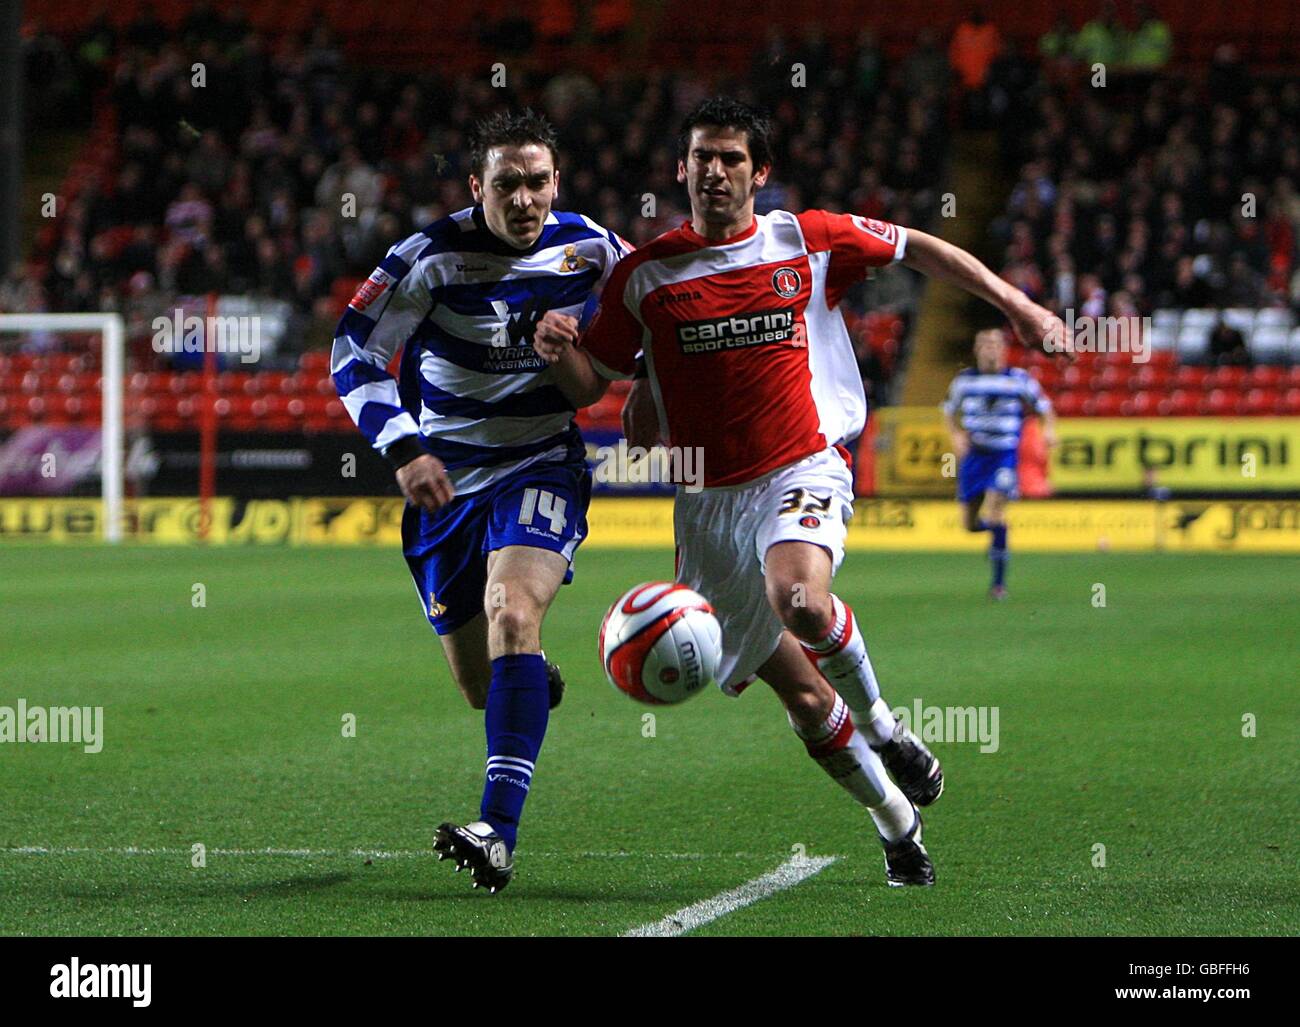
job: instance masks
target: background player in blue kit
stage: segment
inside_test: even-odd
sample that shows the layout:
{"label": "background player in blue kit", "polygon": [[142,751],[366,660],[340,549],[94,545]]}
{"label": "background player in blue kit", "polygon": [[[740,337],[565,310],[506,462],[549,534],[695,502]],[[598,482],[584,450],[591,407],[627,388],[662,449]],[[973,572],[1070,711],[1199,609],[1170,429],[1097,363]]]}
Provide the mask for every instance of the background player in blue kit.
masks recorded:
{"label": "background player in blue kit", "polygon": [[988,531],[992,535],[989,553],[992,566],[991,598],[1002,599],[1006,596],[1005,578],[1008,559],[1007,504],[1018,496],[1018,452],[1025,416],[1038,415],[1044,418],[1044,441],[1049,447],[1055,444],[1055,414],[1039,383],[1022,369],[1007,367],[1006,339],[1000,328],[977,332],[974,344],[975,367],[962,370],[954,379],[942,407],[955,454],[959,461],[957,499],[963,504],[966,529],[973,532]]}
{"label": "background player in blue kit", "polygon": [[[584,216],[552,211],[559,179],[554,131],[544,118],[527,111],[493,116],[477,125],[470,157],[469,186],[475,205],[441,219],[394,246],[352,299],[337,329],[330,366],[339,395],[366,438],[392,463],[407,504],[403,521],[403,551],[427,617],[438,634],[454,678],[472,707],[485,710],[487,760],[480,818],[466,826],[445,822],[436,831],[435,850],[471,871],[475,883],[495,892],[510,881],[519,820],[552,707],[559,702],[564,682],[541,652],[541,622],[560,585],[571,579],[573,554],[585,535],[591,476],[573,414],[588,399],[566,395],[531,343],[541,314],[551,309],[585,320],[595,308],[597,294],[628,245]],[[398,380],[386,368],[401,349]]]}

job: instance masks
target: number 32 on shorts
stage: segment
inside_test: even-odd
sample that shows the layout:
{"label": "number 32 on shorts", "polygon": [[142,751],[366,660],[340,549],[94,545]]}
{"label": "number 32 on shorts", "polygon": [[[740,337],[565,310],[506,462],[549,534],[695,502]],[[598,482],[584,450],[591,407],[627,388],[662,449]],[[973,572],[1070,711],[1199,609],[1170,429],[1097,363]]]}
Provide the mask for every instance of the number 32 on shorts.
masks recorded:
{"label": "number 32 on shorts", "polygon": [[803,488],[793,488],[783,494],[781,506],[778,511],[779,515],[802,513],[827,515],[833,497],[829,494],[823,499],[811,493],[806,493]]}

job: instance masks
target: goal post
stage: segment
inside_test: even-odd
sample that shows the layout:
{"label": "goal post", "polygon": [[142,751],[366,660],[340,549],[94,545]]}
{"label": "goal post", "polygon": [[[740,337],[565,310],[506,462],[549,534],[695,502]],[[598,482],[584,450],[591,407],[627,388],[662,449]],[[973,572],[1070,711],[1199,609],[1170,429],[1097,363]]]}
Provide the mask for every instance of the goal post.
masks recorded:
{"label": "goal post", "polygon": [[123,531],[124,485],[124,405],[125,323],[119,313],[0,313],[0,333],[40,332],[45,331],[98,332],[102,340],[101,377],[102,403],[101,426],[101,491],[103,540],[112,543],[120,542]]}

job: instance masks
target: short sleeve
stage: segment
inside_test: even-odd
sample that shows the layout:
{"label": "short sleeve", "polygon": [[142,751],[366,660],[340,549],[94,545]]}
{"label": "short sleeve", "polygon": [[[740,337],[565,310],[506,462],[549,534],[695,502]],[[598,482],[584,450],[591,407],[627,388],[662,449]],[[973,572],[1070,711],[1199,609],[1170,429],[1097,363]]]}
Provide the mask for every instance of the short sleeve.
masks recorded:
{"label": "short sleeve", "polygon": [[825,252],[830,254],[827,282],[828,306],[835,307],[850,286],[864,279],[870,270],[902,259],[906,252],[907,230],[899,225],[849,214],[836,214],[813,209],[797,216],[810,254]]}
{"label": "short sleeve", "polygon": [[597,371],[607,379],[628,379],[634,375],[636,358],[642,347],[644,328],[625,303],[625,289],[627,282],[627,262],[619,261],[603,290],[598,308],[581,338],[581,345],[589,354]]}

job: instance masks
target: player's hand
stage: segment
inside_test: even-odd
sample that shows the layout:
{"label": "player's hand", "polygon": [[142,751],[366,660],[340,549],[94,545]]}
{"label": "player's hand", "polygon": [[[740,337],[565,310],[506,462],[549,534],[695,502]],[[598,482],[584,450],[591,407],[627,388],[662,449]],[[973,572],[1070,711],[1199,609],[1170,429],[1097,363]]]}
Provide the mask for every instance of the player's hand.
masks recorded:
{"label": "player's hand", "polygon": [[648,379],[637,379],[633,383],[625,401],[621,414],[622,428],[629,447],[641,447],[648,450],[660,442],[660,427],[651,387]]}
{"label": "player's hand", "polygon": [[1058,443],[1058,439],[1054,429],[1044,429],[1042,435],[1043,444],[1048,450],[1056,447]]}
{"label": "player's hand", "polygon": [[953,453],[958,461],[963,460],[968,454],[970,449],[969,436],[964,432],[955,432],[952,438]]}
{"label": "player's hand", "polygon": [[1050,354],[1063,356],[1071,362],[1075,359],[1072,334],[1060,317],[1038,304],[1025,298],[1006,314],[1018,338],[1024,345]]}
{"label": "player's hand", "polygon": [[554,311],[547,311],[536,325],[533,336],[533,348],[549,365],[558,362],[567,346],[576,345],[579,335],[577,318]]}
{"label": "player's hand", "polygon": [[432,513],[449,503],[454,497],[455,491],[442,462],[432,455],[426,454],[417,457],[396,470],[396,479],[406,499]]}

